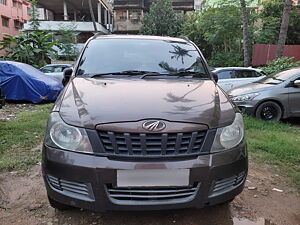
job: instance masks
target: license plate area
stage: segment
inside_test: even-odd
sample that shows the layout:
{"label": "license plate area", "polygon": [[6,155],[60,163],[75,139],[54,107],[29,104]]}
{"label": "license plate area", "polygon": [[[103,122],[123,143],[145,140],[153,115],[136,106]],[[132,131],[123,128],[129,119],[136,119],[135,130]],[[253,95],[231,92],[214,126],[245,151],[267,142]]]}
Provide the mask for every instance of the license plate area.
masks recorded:
{"label": "license plate area", "polygon": [[117,187],[165,187],[172,186],[176,187],[187,186],[189,185],[190,169],[139,169],[137,170],[117,170]]}

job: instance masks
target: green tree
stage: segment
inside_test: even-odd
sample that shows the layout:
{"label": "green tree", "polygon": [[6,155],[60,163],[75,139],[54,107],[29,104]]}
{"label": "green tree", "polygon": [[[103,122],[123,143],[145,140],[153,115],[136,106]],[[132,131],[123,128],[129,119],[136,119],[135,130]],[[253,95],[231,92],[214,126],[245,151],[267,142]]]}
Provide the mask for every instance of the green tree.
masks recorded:
{"label": "green tree", "polygon": [[18,36],[14,37],[8,34],[4,34],[5,39],[0,41],[0,50],[6,49],[3,59],[6,60],[16,61],[26,63],[38,68],[42,67],[49,62],[50,58],[54,58],[57,56],[57,52],[52,48],[58,45],[60,41],[53,41],[54,35],[55,34],[47,32],[41,31],[35,31],[27,33],[21,32]]}
{"label": "green tree", "polygon": [[[255,40],[255,43],[264,44],[277,44],[280,31],[280,27],[281,25],[284,6],[284,1],[280,0],[275,0],[271,1],[267,1],[263,3],[263,8],[257,16],[256,19],[257,28],[254,36]],[[287,35],[286,43],[291,45],[296,44],[300,44],[300,21],[299,19],[300,15],[299,6],[294,6],[291,11]]]}
{"label": "green tree", "polygon": [[248,11],[246,5],[246,1],[244,0],[240,0],[241,10],[243,25],[243,41],[244,59],[244,66],[248,67],[250,64],[250,55],[249,51],[250,47],[249,26],[248,27],[249,20],[249,16]]}
{"label": "green tree", "polygon": [[70,24],[72,25],[66,26],[61,25],[58,34],[59,32],[58,38],[59,36],[59,42],[60,40],[59,46],[61,50],[62,55],[64,55],[66,60],[71,61],[76,60],[77,56],[78,56],[79,52],[78,48],[76,48],[76,35],[75,31],[76,29],[76,25],[74,24]]}
{"label": "green tree", "polygon": [[286,42],[288,29],[292,5],[292,1],[290,0],[285,0],[283,12],[282,19],[278,41],[276,53],[276,57],[279,58],[283,56],[284,46]]}
{"label": "green tree", "polygon": [[209,63],[213,66],[239,66],[243,65],[242,37],[242,24],[240,10],[238,7],[232,6],[224,6],[217,8],[208,8],[200,12],[196,12],[188,16],[182,28],[182,34],[189,37],[193,41],[194,41],[203,52],[206,58],[208,58]]}
{"label": "green tree", "polygon": [[177,15],[175,11],[172,9],[172,5],[170,0],[160,0],[157,2],[152,4],[150,8],[150,12],[145,14],[145,15],[142,21],[142,26],[140,32],[143,34],[149,35],[168,36],[177,36],[179,33],[181,24],[183,19],[183,15]]}

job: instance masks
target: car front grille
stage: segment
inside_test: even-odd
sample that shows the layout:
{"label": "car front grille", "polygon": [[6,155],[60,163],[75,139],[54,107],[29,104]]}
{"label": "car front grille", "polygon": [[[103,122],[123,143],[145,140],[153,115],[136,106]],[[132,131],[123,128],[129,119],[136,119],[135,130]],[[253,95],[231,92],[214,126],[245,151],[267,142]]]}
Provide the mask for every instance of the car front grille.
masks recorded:
{"label": "car front grille", "polygon": [[141,204],[139,205],[168,204],[181,203],[188,202],[193,200],[197,194],[200,187],[200,183],[196,183],[192,186],[188,187],[181,187],[149,188],[113,188],[112,185],[106,185],[107,194],[112,202],[116,204],[123,205],[130,205]]}
{"label": "car front grille", "polygon": [[169,156],[187,156],[196,155],[200,153],[207,131],[180,133],[119,133],[107,131],[99,131],[99,136],[104,148],[105,153],[110,155],[140,157],[147,157],[152,156],[156,157]]}
{"label": "car front grille", "polygon": [[218,180],[213,182],[213,187],[210,196],[211,197],[218,195],[231,190],[232,189],[236,186],[240,184],[244,179],[246,175],[246,172],[242,172],[234,176],[227,178]]}
{"label": "car front grille", "polygon": [[65,195],[79,199],[84,200],[90,201],[94,200],[94,199],[91,186],[90,184],[82,183],[71,181],[69,181],[62,179],[49,175],[47,175],[47,179],[49,183],[52,187],[56,189],[56,191],[60,192]]}

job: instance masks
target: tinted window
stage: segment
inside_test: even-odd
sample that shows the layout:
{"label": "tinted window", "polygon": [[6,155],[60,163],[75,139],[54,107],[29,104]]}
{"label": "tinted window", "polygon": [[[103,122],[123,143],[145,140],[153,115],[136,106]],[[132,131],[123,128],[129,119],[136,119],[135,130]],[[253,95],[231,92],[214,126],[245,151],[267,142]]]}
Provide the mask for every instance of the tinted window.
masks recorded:
{"label": "tinted window", "polygon": [[52,73],[54,69],[54,67],[43,67],[42,69],[41,67],[41,71],[45,73]]}
{"label": "tinted window", "polygon": [[256,72],[251,70],[235,70],[235,76],[238,78],[246,78],[257,77]]}
{"label": "tinted window", "polygon": [[183,71],[201,72],[203,78],[210,78],[206,71],[201,58],[198,52],[193,45],[185,42],[165,41],[161,40],[117,39],[102,39],[100,40],[94,40],[89,43],[81,59],[77,73],[79,75],[88,75],[106,73],[112,73],[132,70],[158,72],[161,73],[169,73]]}
{"label": "tinted window", "polygon": [[226,71],[217,72],[218,78],[221,79],[227,79],[234,78],[233,73],[234,72],[230,70],[226,70]]}

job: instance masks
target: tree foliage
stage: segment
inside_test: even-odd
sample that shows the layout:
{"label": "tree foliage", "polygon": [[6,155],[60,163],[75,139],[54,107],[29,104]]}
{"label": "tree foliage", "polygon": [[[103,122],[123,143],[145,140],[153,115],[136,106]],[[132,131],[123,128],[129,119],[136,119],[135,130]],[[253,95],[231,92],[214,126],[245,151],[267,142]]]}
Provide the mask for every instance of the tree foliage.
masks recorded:
{"label": "tree foliage", "polygon": [[267,64],[267,65],[261,68],[265,73],[270,74],[276,73],[284,70],[285,69],[292,67],[298,66],[300,65],[300,61],[296,62],[293,62],[294,58],[284,57],[280,57],[268,63]]}
{"label": "tree foliage", "polygon": [[183,18],[183,16],[178,14],[172,9],[172,5],[170,0],[160,0],[150,6],[150,13],[146,13],[142,21],[142,26],[140,32],[143,34],[149,35],[170,36],[177,36],[179,33],[181,25]]}
{"label": "tree foliage", "polygon": [[240,9],[234,6],[223,6],[225,7],[213,8],[209,8],[203,11],[194,13],[189,15],[182,27],[182,34],[187,36],[199,46],[205,56],[209,61],[212,66],[232,66],[243,65],[242,36],[242,23]]}
{"label": "tree foliage", "polygon": [[[282,15],[284,6],[284,1],[280,0],[274,0],[272,1],[266,1],[262,3],[263,7],[259,14],[258,14],[256,18],[257,28],[256,32],[254,33],[255,37],[255,43],[264,44],[277,44],[282,19]],[[291,12],[290,19],[287,36],[286,44],[300,44],[300,22],[299,15],[300,13],[299,6],[294,6]]]}
{"label": "tree foliage", "polygon": [[72,24],[68,26],[60,26],[59,32],[59,40],[60,42],[58,47],[60,47],[61,53],[63,55],[64,55],[66,60],[71,61],[76,60],[77,56],[78,56],[79,52],[78,48],[76,48],[75,34],[76,26],[75,24]]}
{"label": "tree foliage", "polygon": [[36,31],[27,33],[21,32],[18,36],[14,37],[8,34],[4,34],[4,39],[0,41],[0,50],[5,49],[6,51],[3,59],[6,60],[16,61],[26,63],[38,68],[42,67],[49,62],[50,58],[55,58],[57,52],[52,48],[60,43],[57,41],[53,41],[54,34],[52,33],[41,31]]}

